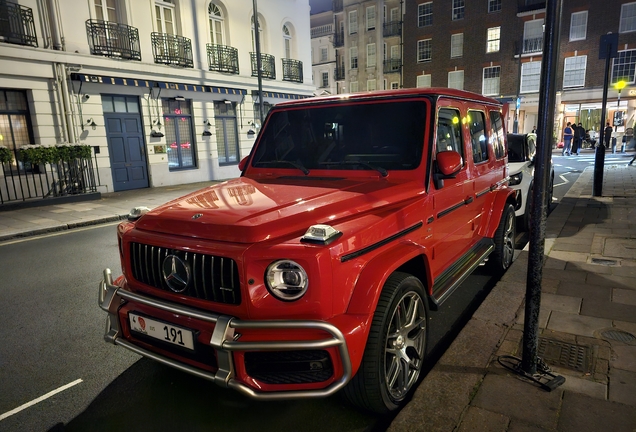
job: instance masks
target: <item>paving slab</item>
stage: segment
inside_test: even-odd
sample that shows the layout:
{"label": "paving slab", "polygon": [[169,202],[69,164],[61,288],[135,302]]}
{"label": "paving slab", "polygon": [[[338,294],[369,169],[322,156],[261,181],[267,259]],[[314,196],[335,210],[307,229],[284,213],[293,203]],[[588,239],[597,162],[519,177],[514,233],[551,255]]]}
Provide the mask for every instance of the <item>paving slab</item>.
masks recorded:
{"label": "paving slab", "polygon": [[520,420],[525,423],[551,430],[556,428],[561,401],[562,390],[557,389],[551,392],[547,392],[530,383],[509,375],[500,375],[489,373],[484,380],[471,404],[472,405],[492,412],[501,414],[510,418]]}
{"label": "paving slab", "polygon": [[601,431],[624,432],[633,432],[636,427],[636,410],[632,407],[622,404],[609,401],[604,401],[585,395],[569,391],[565,391],[558,425],[559,432],[597,432]]}
{"label": "paving slab", "polygon": [[508,432],[549,432],[548,430],[535,425],[530,425],[518,420],[513,419],[510,423],[508,430]]}
{"label": "paving slab", "polygon": [[547,329],[570,334],[594,337],[596,331],[604,328],[611,327],[611,320],[595,317],[585,316],[558,311],[553,311],[548,322]]}
{"label": "paving slab", "polygon": [[636,323],[636,306],[632,305],[617,303],[609,301],[594,301],[584,300],[581,309],[581,315],[593,317],[612,319]]}
{"label": "paving slab", "polygon": [[571,375],[576,371],[567,370],[564,368],[553,368],[554,372],[565,377],[566,381],[562,384],[562,389],[578,393],[587,395],[587,396],[602,400],[607,400],[608,396],[608,387],[605,383],[601,383]]}
{"label": "paving slab", "polygon": [[618,303],[636,306],[636,289],[633,290],[616,288],[612,290],[612,301]]}
{"label": "paving slab", "polygon": [[633,411],[636,413],[636,372],[627,371],[615,368],[610,370],[609,400],[632,406]]}
{"label": "paving slab", "polygon": [[566,281],[560,284],[557,290],[557,294],[567,296],[578,297],[595,302],[598,301],[611,301],[611,287],[608,286],[576,283]]}
{"label": "paving slab", "polygon": [[477,407],[471,406],[467,411],[459,427],[458,432],[481,432],[485,431],[496,432],[506,432],[511,419],[501,414],[491,412]]}
{"label": "paving slab", "polygon": [[636,373],[636,345],[623,345],[615,344],[615,346],[612,346],[612,356],[609,363],[612,368],[619,369]]}

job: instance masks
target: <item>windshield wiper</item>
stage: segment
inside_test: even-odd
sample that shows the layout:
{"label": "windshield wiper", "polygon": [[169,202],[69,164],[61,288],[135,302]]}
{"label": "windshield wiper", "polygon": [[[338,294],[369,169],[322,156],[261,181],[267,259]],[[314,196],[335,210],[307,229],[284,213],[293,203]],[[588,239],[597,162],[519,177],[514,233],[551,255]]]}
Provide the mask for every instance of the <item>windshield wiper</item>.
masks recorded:
{"label": "windshield wiper", "polygon": [[256,165],[277,164],[279,163],[291,165],[292,166],[303,172],[306,176],[310,174],[310,171],[299,161],[278,160],[275,160],[271,161],[263,161],[254,163],[255,167]]}
{"label": "windshield wiper", "polygon": [[387,170],[381,167],[373,165],[367,162],[358,160],[347,160],[349,161],[329,162],[322,162],[321,165],[361,165],[378,172],[384,177],[388,176]]}

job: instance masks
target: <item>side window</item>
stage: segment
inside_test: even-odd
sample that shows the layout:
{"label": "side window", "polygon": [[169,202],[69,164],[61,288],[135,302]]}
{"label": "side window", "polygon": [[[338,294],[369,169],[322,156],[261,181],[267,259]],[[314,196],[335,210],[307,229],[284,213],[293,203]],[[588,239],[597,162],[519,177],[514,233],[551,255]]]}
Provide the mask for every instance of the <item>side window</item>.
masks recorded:
{"label": "side window", "polygon": [[506,153],[505,149],[504,138],[503,124],[500,112],[498,111],[490,111],[490,117],[491,127],[490,138],[494,148],[495,156],[498,159],[505,157]]}
{"label": "side window", "polygon": [[473,159],[476,164],[484,162],[488,160],[488,146],[485,127],[485,117],[484,112],[479,111],[469,110],[468,117],[468,121],[471,139]]}
{"label": "side window", "polygon": [[439,110],[438,116],[437,133],[436,153],[443,151],[456,151],[464,158],[461,128],[461,118],[459,110],[451,108],[443,108]]}
{"label": "side window", "polygon": [[529,136],[528,137],[528,146],[527,150],[528,154],[527,155],[528,159],[532,160],[536,154],[536,144],[535,137],[531,135]]}

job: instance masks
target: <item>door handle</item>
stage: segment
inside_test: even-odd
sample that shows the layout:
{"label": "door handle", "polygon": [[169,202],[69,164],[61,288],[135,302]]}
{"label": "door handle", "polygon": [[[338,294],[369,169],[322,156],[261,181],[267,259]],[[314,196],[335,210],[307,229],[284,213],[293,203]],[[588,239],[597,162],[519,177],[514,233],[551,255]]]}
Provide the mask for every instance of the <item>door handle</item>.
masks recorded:
{"label": "door handle", "polygon": [[475,199],[471,196],[467,198],[464,201],[464,202],[466,205],[472,203],[474,200]]}

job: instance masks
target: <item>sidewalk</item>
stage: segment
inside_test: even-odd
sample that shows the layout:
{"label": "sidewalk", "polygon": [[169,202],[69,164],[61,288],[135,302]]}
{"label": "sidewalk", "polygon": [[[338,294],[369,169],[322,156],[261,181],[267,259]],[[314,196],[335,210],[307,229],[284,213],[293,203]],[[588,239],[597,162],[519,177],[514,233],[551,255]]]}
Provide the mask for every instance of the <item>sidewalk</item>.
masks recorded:
{"label": "sidewalk", "polygon": [[389,427],[388,431],[458,431],[528,431],[636,431],[636,166],[605,165],[603,197],[592,197],[593,167],[587,168],[548,219],[546,231],[546,259],[543,270],[541,306],[539,318],[539,354],[554,372],[565,377],[567,382],[552,392],[547,392],[501,367],[497,360],[500,355],[521,356],[528,253],[523,251],[442,357],[421,383],[412,400],[400,413]]}

